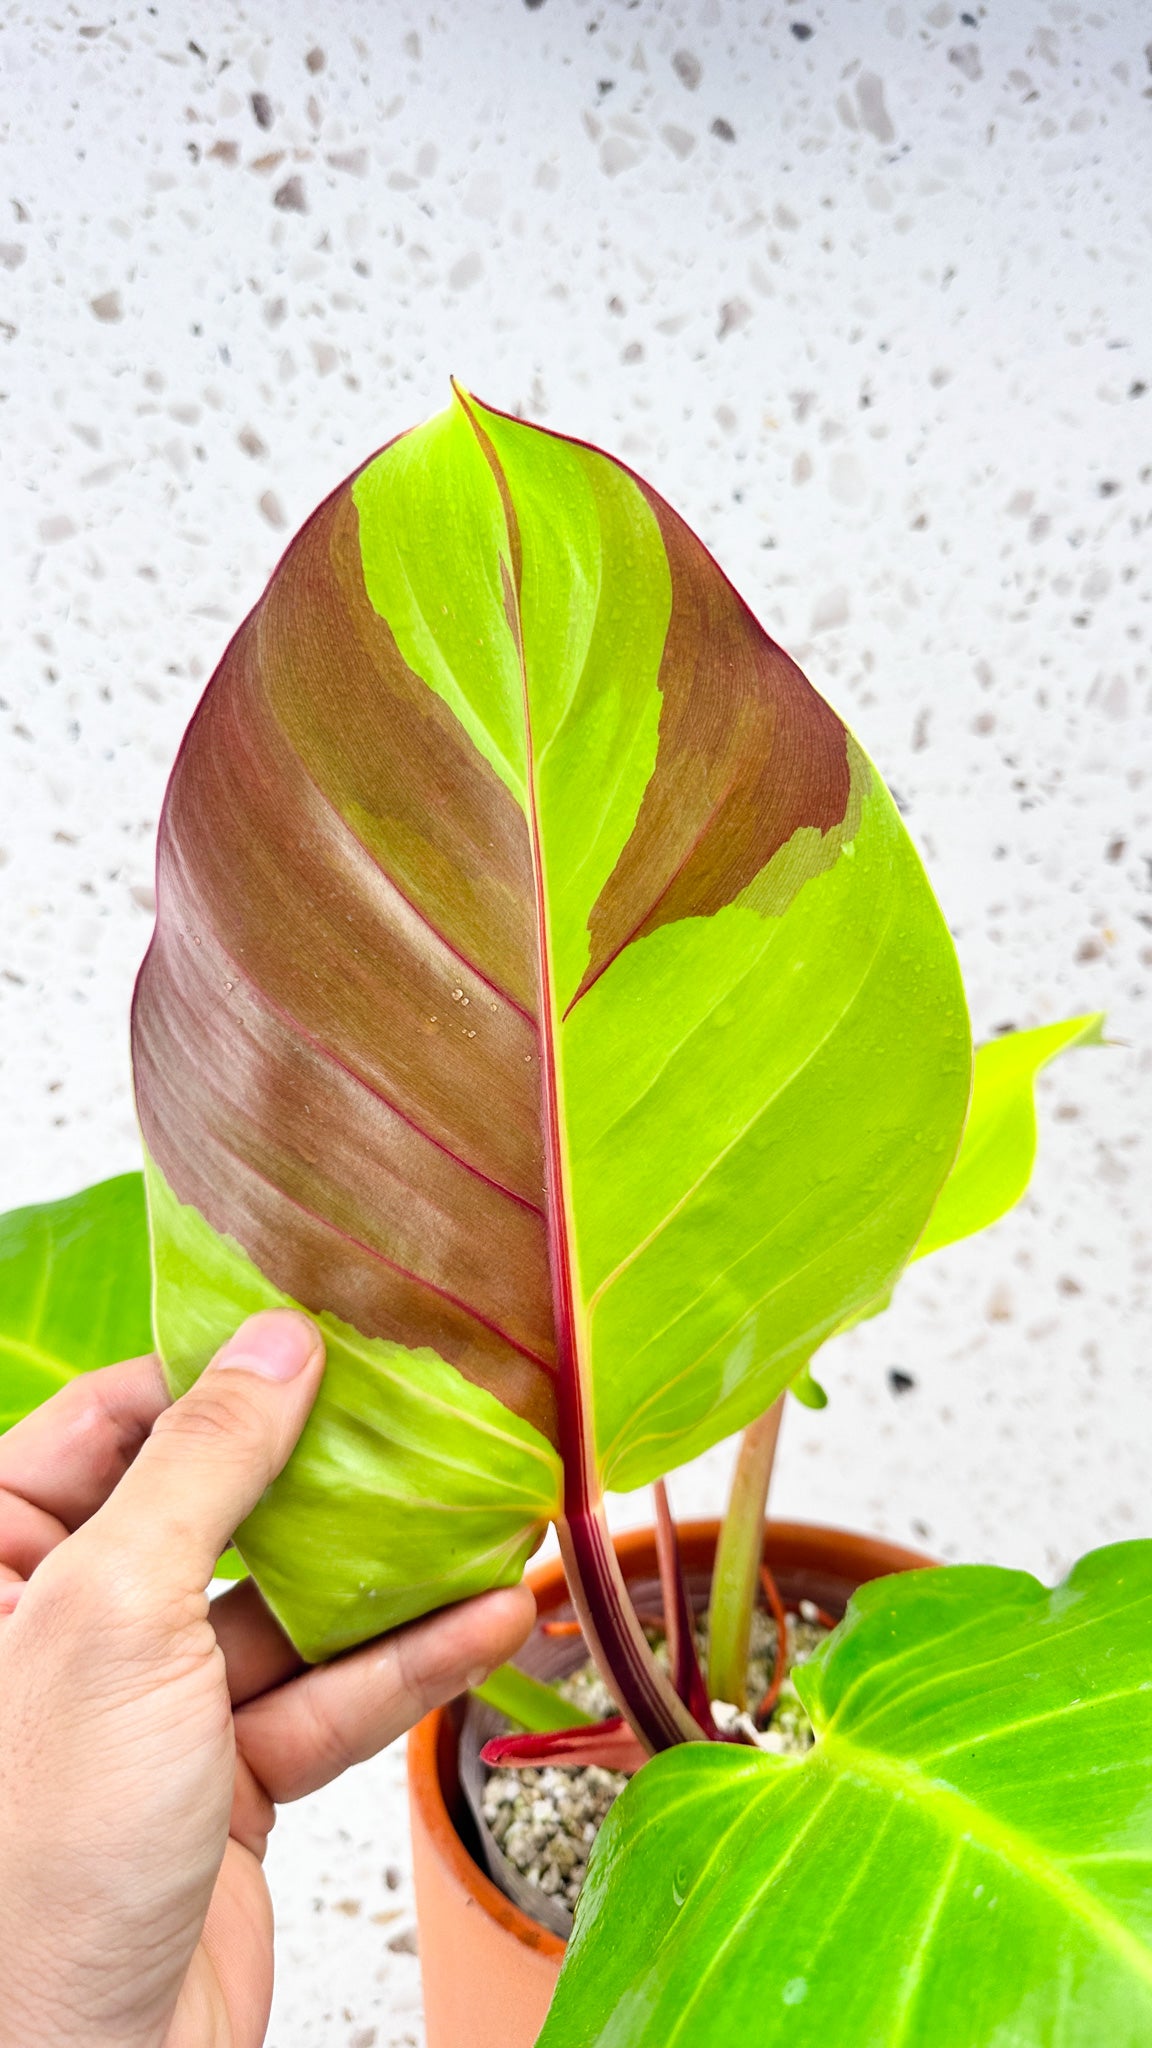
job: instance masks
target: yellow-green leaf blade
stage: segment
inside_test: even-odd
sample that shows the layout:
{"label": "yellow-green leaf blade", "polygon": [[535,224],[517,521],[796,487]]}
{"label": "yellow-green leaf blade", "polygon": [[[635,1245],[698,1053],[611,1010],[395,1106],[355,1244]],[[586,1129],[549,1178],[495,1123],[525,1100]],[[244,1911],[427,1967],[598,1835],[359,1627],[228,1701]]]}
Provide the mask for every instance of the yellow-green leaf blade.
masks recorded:
{"label": "yellow-green leaf blade", "polygon": [[638,1486],[762,1413],[844,1315],[872,1296],[906,1258],[954,1153],[968,1090],[968,1037],[963,995],[948,933],[895,810],[877,778],[863,801],[860,826],[847,855],[806,883],[780,915],[767,918],[741,903],[664,927],[625,952],[572,1017],[566,1032],[577,1241],[589,1286],[600,1455],[613,1486]]}

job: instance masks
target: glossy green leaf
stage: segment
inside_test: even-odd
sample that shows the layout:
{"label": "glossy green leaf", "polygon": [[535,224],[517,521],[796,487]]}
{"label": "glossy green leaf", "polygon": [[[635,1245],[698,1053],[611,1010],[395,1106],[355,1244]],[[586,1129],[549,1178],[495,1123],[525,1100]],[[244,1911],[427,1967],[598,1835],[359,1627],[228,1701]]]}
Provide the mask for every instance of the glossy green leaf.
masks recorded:
{"label": "glossy green leaf", "polygon": [[846,1620],[796,1679],[818,1734],[802,1761],[716,1745],[686,1745],[645,1766],[610,1812],[593,1855],[565,1968],[539,2048],[864,2048],[1145,2048],[1152,2026],[1152,1543],[1138,1541],[1092,1553],[1052,1592],[1025,1574],[984,1567],[952,1568],[873,1582],[854,1596]]}
{"label": "glossy green leaf", "polygon": [[972,1099],[959,1153],[912,1258],[918,1259],[981,1230],[1010,1210],[1026,1190],[1036,1154],[1037,1136],[1035,1081],[1040,1071],[1057,1055],[1078,1046],[1103,1044],[1104,1013],[1096,1013],[1029,1030],[1006,1034],[979,1047],[975,1054]]}
{"label": "glossy green leaf", "polygon": [[0,1431],[11,1426],[77,1374],[152,1350],[151,1275],[143,1187],[140,1174],[130,1172],[60,1200],[22,1208],[0,1217]]}
{"label": "glossy green leaf", "polygon": [[[161,1346],[175,1385],[200,1369],[222,1305],[251,1274],[355,1338],[356,1373],[329,1375],[310,1434],[242,1538],[265,1591],[297,1642],[329,1649],[514,1568],[549,1512],[590,1527],[604,1487],[637,1487],[752,1419],[795,1375],[816,1344],[893,1279],[917,1240],[955,1153],[970,1086],[970,1041],[953,945],[893,803],[853,738],[756,622],[698,541],[650,487],[601,452],[503,417],[458,393],[447,412],[385,448],[310,519],[225,656],[183,745],[160,828],[157,931],[137,989],[133,1058],[153,1196]],[[531,1539],[474,1495],[489,1458],[493,1403],[505,1413],[516,1507],[540,1516]],[[410,1532],[412,1460],[422,1460],[420,1542]],[[403,1458],[387,1448],[401,1397]]]}

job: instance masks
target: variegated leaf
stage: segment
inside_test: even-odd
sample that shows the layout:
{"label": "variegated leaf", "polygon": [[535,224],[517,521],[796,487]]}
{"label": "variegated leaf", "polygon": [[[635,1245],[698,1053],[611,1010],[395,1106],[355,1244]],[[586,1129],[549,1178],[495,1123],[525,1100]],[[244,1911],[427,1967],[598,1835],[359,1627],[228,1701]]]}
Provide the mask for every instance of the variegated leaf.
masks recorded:
{"label": "variegated leaf", "polygon": [[158,1337],[175,1385],[192,1379],[242,1303],[289,1298],[324,1316],[335,1360],[300,1451],[241,1536],[241,1546],[295,1640],[313,1656],[519,1568],[548,1515],[650,1479],[748,1421],[785,1385],[822,1337],[892,1280],[915,1243],[954,1155],[969,1093],[970,1040],[953,948],[914,851],[884,786],[840,721],[758,624],[697,539],[655,492],[606,454],[499,415],[457,392],[449,411],[385,448],[309,520],[226,654],[183,744],[161,826],[157,932],[137,990],[133,1042],[158,1265]]}

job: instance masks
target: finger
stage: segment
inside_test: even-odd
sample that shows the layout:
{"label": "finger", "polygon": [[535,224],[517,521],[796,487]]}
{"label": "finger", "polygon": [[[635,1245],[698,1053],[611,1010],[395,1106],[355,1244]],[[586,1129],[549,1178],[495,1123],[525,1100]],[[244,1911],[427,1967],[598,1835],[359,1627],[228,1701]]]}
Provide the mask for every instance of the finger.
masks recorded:
{"label": "finger", "polygon": [[266,2039],[273,1983],[273,1917],[270,1896],[256,1857],[234,1839],[227,1845],[200,1941],[182,1989],[169,2039],[173,2048],[183,2044],[227,2041],[234,2048],[258,2048]]}
{"label": "finger", "polygon": [[316,1669],[238,1710],[235,1719],[237,1751],[275,1802],[299,1798],[323,1786],[353,1764],[366,1760],[407,1730],[429,1710],[478,1683],[519,1648],[532,1628],[536,1603],[524,1585],[483,1595],[398,1631],[334,1663]]}
{"label": "finger", "polygon": [[49,1551],[96,1512],[120,1481],[169,1400],[158,1359],[146,1356],[79,1376],[0,1438],[0,1565],[26,1578]]}
{"label": "finger", "polygon": [[45,1556],[69,1534],[64,1524],[18,1494],[0,1490],[0,1578],[28,1577]]}
{"label": "finger", "polygon": [[209,1612],[224,1656],[230,1697],[236,1707],[282,1683],[303,1669],[303,1661],[269,1610],[253,1581],[248,1579],[213,1601]]}
{"label": "finger", "polygon": [[98,1549],[108,1565],[131,1558],[134,1580],[142,1592],[149,1586],[165,1602],[182,1592],[203,1593],[218,1558],[239,1525],[286,1463],[316,1397],[324,1366],[323,1341],[314,1323],[296,1310],[267,1310],[248,1318],[202,1373],[192,1389],[159,1417],[149,1438],[112,1496],[73,1541],[90,1553]]}

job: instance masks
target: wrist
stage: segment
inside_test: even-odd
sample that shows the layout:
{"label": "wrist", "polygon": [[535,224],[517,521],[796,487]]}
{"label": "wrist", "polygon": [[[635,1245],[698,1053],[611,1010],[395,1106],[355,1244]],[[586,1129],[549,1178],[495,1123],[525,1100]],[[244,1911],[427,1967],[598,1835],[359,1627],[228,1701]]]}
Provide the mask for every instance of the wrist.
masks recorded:
{"label": "wrist", "polygon": [[6,1938],[0,1934],[0,1965],[4,1980],[3,2008],[0,2012],[0,2048],[80,2048],[164,2048],[168,2027],[148,2027],[143,2031],[102,2009],[104,2001],[98,1998],[94,2012],[79,1986],[46,1988],[44,1980],[60,1976],[55,1965],[42,1965],[33,1973],[13,1964]]}
{"label": "wrist", "polygon": [[163,2048],[168,2024],[142,2012],[141,1979],[147,1977],[147,1961],[139,1958],[134,1971],[129,1958],[118,1968],[116,1932],[101,1929],[82,1914],[79,1926],[67,1907],[38,1898],[39,1884],[30,1878],[10,1838],[4,1841],[4,1814],[0,1810],[0,2048],[133,2048]]}

